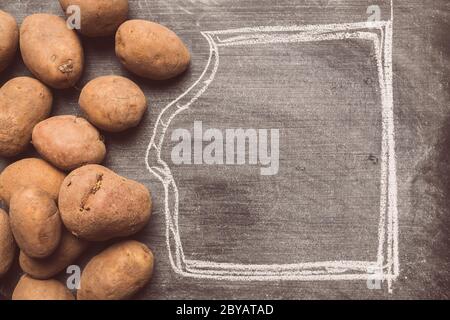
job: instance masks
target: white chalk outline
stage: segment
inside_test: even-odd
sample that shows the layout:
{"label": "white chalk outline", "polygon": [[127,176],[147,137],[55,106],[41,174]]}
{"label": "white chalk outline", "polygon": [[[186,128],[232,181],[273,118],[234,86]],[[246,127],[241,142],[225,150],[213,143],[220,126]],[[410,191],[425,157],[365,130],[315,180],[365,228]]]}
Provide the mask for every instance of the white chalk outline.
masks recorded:
{"label": "white chalk outline", "polygon": [[[399,274],[397,190],[392,78],[392,15],[391,20],[342,24],[295,26],[274,26],[202,32],[210,47],[208,62],[199,79],[184,93],[165,107],[158,117],[146,155],[146,163],[148,170],[162,182],[165,192],[166,238],[170,262],[175,272],[183,276],[203,279],[253,281],[288,280],[305,280],[309,281],[332,280],[374,280],[387,281],[390,293],[392,289],[392,283]],[[189,108],[207,89],[214,78],[219,66],[219,47],[277,43],[302,42],[313,42],[346,39],[360,39],[372,41],[377,63],[382,105],[382,140],[380,198],[380,219],[378,229],[378,251],[376,261],[332,261],[290,264],[242,264],[192,260],[185,258],[179,232],[178,219],[179,194],[177,186],[167,163],[161,159],[161,150],[167,128],[177,114]]]}

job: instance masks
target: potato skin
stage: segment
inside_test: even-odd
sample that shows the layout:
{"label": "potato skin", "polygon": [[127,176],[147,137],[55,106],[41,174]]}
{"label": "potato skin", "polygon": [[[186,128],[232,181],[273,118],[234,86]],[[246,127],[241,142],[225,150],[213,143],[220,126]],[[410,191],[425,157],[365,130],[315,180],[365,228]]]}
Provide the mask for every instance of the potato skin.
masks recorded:
{"label": "potato skin", "polygon": [[0,176],[0,198],[8,205],[13,194],[24,187],[37,187],[48,193],[51,197],[51,198],[56,200],[58,197],[60,187],[65,177],[63,173],[41,159],[33,158],[28,158],[15,162],[4,169]]}
{"label": "potato skin", "polygon": [[14,17],[4,11],[0,10],[0,72],[2,72],[12,61],[17,51],[18,46],[19,42],[19,31],[17,23]]}
{"label": "potato skin", "polygon": [[100,128],[106,131],[113,132],[119,132],[137,126],[145,113],[147,104],[145,95],[139,87],[133,82],[126,78],[118,76],[103,76],[90,81],[82,90],[79,101],[79,105],[91,123]]}
{"label": "potato skin", "polygon": [[122,24],[119,28],[116,34],[116,54],[124,66],[130,71],[140,76],[154,80],[166,80],[174,77],[182,73],[188,68],[190,61],[190,55],[189,51],[183,42],[174,32],[163,26],[149,21],[141,20],[129,20]]}
{"label": "potato skin", "polygon": [[74,262],[88,247],[88,242],[77,238],[71,234],[71,233],[64,229],[62,234],[60,243],[55,252],[48,257],[43,259],[37,259],[29,257],[22,251],[20,252],[19,261],[20,266],[25,273],[36,279],[49,279],[57,275]]}
{"label": "potato skin", "polygon": [[4,210],[0,209],[0,270],[0,278],[8,272],[14,260],[16,250],[16,246],[12,232],[10,227],[9,218],[8,214]]}
{"label": "potato skin", "polygon": [[30,142],[33,128],[36,124],[49,116],[51,109],[53,99],[51,93],[47,87],[37,80],[27,77],[18,77],[7,82],[4,86],[0,88],[0,156],[7,157],[16,156],[27,148]]}
{"label": "potato skin", "polygon": [[61,89],[73,87],[82,75],[84,64],[84,55],[81,43],[75,31],[68,28],[64,19],[54,15],[46,14],[35,14],[25,18],[20,29],[20,48],[24,62],[30,71],[39,79],[46,84],[54,88]]}
{"label": "potato skin", "polygon": [[66,171],[74,169],[86,164],[97,164],[102,162],[106,154],[106,148],[102,138],[96,128],[91,125],[87,120],[74,116],[69,115],[65,116],[56,116],[45,120],[37,124],[33,130],[32,137],[32,142],[39,154],[44,158],[58,168]]}
{"label": "potato skin", "polygon": [[12,296],[12,300],[76,300],[72,294],[67,287],[60,282],[56,280],[37,280],[30,277],[24,274],[20,279],[14,291]]}
{"label": "potato skin", "polygon": [[28,256],[35,258],[43,258],[48,256],[53,253],[59,244],[61,236],[61,221],[58,209],[54,200],[45,192],[37,188],[25,188],[13,194],[10,203],[10,222],[14,237],[20,249],[25,252]]}
{"label": "potato skin", "polygon": [[142,229],[147,223],[151,214],[151,200],[150,193],[146,187],[139,183],[119,176],[112,171],[100,165],[86,165],[70,173],[62,184],[58,201],[62,219],[68,230],[78,237],[91,241],[103,241],[118,237],[124,237],[134,234]]}
{"label": "potato skin", "polygon": [[78,31],[84,35],[90,37],[101,37],[114,35],[118,27],[127,19],[129,7],[128,4],[128,0],[59,0],[61,6],[65,13],[70,5],[76,5],[80,7],[81,13],[81,30]]}
{"label": "potato skin", "polygon": [[83,271],[81,278],[80,289],[77,294],[78,300],[120,300],[129,299],[149,282],[152,276],[154,263],[154,259],[153,254],[147,246],[139,242],[130,240],[113,245],[94,257],[87,265]]}

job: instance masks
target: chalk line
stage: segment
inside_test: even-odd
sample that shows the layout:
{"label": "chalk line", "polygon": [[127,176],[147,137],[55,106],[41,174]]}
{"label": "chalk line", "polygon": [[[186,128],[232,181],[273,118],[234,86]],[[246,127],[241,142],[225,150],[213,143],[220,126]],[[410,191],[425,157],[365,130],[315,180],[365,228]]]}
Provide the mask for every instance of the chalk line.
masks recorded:
{"label": "chalk line", "polygon": [[[208,61],[199,79],[183,94],[165,107],[159,115],[146,154],[146,168],[162,182],[165,192],[166,243],[172,268],[178,275],[202,279],[244,281],[298,280],[303,281],[340,280],[363,280],[378,279],[387,282],[391,293],[393,282],[399,274],[398,239],[397,186],[393,107],[392,78],[392,21],[378,21],[343,24],[296,26],[267,26],[202,32],[210,47]],[[372,41],[375,53],[381,94],[383,126],[380,184],[380,219],[378,229],[378,247],[376,261],[331,261],[291,264],[275,264],[269,265],[257,264],[221,263],[186,259],[184,253],[178,225],[179,203],[179,195],[177,185],[169,167],[160,156],[165,134],[172,120],[181,112],[188,109],[208,88],[217,73],[219,65],[219,47],[232,46],[247,46],[285,42],[305,42],[338,40],[361,39]],[[379,269],[381,274],[374,273],[373,269]],[[150,166],[150,157],[154,160]]]}

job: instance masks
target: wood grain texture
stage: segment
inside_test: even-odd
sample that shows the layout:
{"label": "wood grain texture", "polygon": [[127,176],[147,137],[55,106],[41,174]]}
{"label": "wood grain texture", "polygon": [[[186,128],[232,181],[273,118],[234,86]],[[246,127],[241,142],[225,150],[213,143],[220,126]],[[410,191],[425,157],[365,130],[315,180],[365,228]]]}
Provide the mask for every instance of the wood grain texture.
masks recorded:
{"label": "wood grain texture", "polygon": [[[379,96],[372,55],[366,44],[360,41],[349,41],[245,48],[226,48],[221,53],[221,64],[215,80],[195,106],[170,123],[169,133],[178,128],[192,129],[193,121],[202,121],[205,128],[280,128],[280,171],[276,177],[262,177],[255,166],[173,166],[173,174],[180,186],[180,229],[186,253],[190,258],[247,263],[286,263],[336,259],[369,259],[376,255],[376,234],[379,176],[380,130]],[[113,74],[126,76],[137,82],[146,93],[150,107],[140,127],[121,134],[106,134],[108,154],[105,164],[120,174],[144,183],[153,191],[154,209],[151,223],[135,238],[145,242],[155,253],[155,275],[150,285],[138,295],[138,299],[310,299],[349,298],[354,299],[449,298],[450,280],[450,182],[450,92],[449,88],[450,50],[448,38],[450,15],[450,3],[446,0],[395,0],[394,45],[394,92],[399,198],[400,232],[400,276],[391,295],[385,290],[369,290],[365,281],[343,282],[310,282],[288,281],[262,282],[230,282],[184,278],[175,274],[170,266],[165,239],[164,192],[161,183],[145,169],[145,153],[157,116],[165,106],[181,94],[198,79],[207,61],[209,46],[199,32],[204,31],[258,26],[355,22],[367,20],[367,7],[374,4],[380,5],[382,18],[388,19],[390,13],[387,1],[345,0],[316,1],[224,0],[130,0],[130,17],[156,21],[174,30],[185,42],[191,51],[193,59],[190,70],[175,80],[159,83],[137,78],[123,69],[115,56],[113,39],[82,39],[86,55],[86,70],[76,89],[54,91],[55,99],[53,113],[82,115],[77,103],[81,87],[96,76]],[[0,9],[10,12],[21,22],[27,15],[38,12],[62,14],[58,1],[29,1],[1,0]],[[12,77],[30,74],[19,57],[14,64],[0,75],[0,86]],[[18,269],[0,281],[3,293],[8,297],[18,278]],[[172,146],[169,135],[164,144],[162,157],[169,159]],[[104,244],[95,247],[79,264],[84,265]],[[0,160],[0,170],[12,161]],[[31,148],[27,155],[36,154]]]}

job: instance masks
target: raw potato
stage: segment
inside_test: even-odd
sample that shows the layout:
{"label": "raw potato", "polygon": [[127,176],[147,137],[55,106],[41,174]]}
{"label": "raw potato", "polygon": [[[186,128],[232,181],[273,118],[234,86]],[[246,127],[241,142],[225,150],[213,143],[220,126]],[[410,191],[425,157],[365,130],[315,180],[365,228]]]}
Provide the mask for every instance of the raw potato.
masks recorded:
{"label": "raw potato", "polygon": [[14,291],[12,296],[12,300],[75,300],[75,299],[71,292],[60,282],[56,280],[37,280],[30,277],[24,274],[20,279]]}
{"label": "raw potato", "polygon": [[25,18],[20,29],[20,48],[24,62],[30,71],[39,79],[48,85],[54,88],[61,89],[73,87],[82,74],[84,63],[84,53],[79,39],[75,31],[68,28],[65,20],[57,16],[48,14],[35,14]]}
{"label": "raw potato", "polygon": [[14,237],[20,249],[29,256],[35,258],[43,258],[48,256],[53,253],[59,244],[61,236],[61,221],[58,209],[54,200],[45,192],[37,188],[25,188],[13,194],[10,204],[10,222]]}
{"label": "raw potato", "polygon": [[105,250],[91,260],[84,269],[81,278],[80,289],[77,294],[78,300],[121,300],[130,298],[141,289],[149,282],[152,276],[154,261],[153,255],[149,248],[143,244],[136,241],[125,241],[114,245]]}
{"label": "raw potato", "polygon": [[145,95],[139,87],[133,82],[126,78],[118,76],[103,76],[90,81],[83,89],[80,96],[79,103],[82,109],[91,123],[100,128],[106,131],[113,132],[119,132],[137,126],[145,113],[147,104]]}
{"label": "raw potato", "polygon": [[4,86],[0,88],[0,156],[7,157],[15,156],[25,150],[29,145],[33,128],[36,124],[49,116],[51,109],[53,99],[51,93],[47,87],[37,80],[27,77],[18,77],[7,82]]}
{"label": "raw potato", "polygon": [[76,5],[80,8],[81,16],[81,28],[80,33],[89,37],[95,37],[110,36],[114,34],[119,26],[127,19],[128,13],[128,0],[59,0],[62,8],[70,17],[71,12],[67,13],[67,8],[72,5]]}
{"label": "raw potato", "polygon": [[17,23],[14,17],[4,11],[0,10],[0,72],[2,72],[12,61],[17,51],[19,40],[19,31]]}
{"label": "raw potato", "polygon": [[149,21],[141,20],[129,20],[121,25],[116,34],[116,54],[124,66],[130,71],[140,76],[154,80],[164,80],[172,78],[182,73],[188,68],[190,61],[190,54],[188,49],[177,35],[166,27]]}
{"label": "raw potato", "polygon": [[0,209],[0,278],[8,272],[14,260],[16,250],[16,246],[11,229],[10,228],[9,218],[7,214],[4,210]]}
{"label": "raw potato", "polygon": [[28,158],[15,162],[4,169],[0,176],[0,198],[8,205],[13,194],[24,187],[37,187],[48,193],[51,197],[51,198],[56,200],[58,197],[60,187],[65,177],[65,175],[61,172],[43,160],[35,158]]}
{"label": "raw potato", "polygon": [[146,187],[137,182],[123,178],[112,171],[100,165],[87,165],[74,171],[67,176],[62,185],[59,196],[59,207],[64,225],[76,236],[91,241],[102,241],[117,237],[124,237],[134,234],[142,229],[147,223],[151,214],[151,203],[150,193]]}
{"label": "raw potato", "polygon": [[33,131],[32,138],[32,142],[35,147],[41,156],[60,169],[65,170],[72,170],[86,164],[97,164],[102,162],[106,153],[106,147],[97,129],[84,119],[74,116],[66,115],[68,116],[56,116],[43,121],[36,125]]}
{"label": "raw potato", "polygon": [[29,257],[21,251],[19,257],[20,266],[24,272],[36,279],[49,279],[58,274],[70,265],[85,251],[88,246],[88,242],[78,239],[69,232],[64,230],[62,235],[60,244],[54,253],[49,257],[42,259],[37,259]]}

